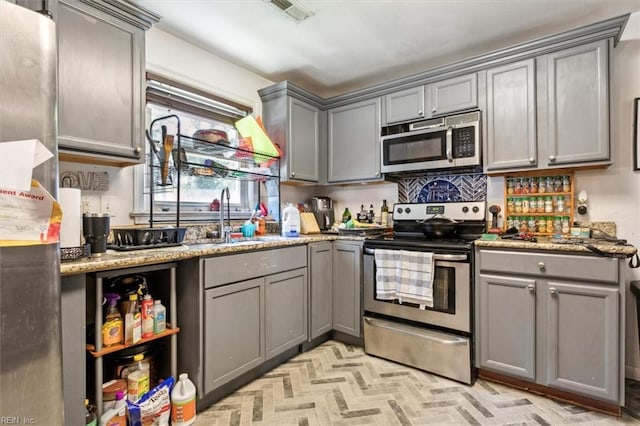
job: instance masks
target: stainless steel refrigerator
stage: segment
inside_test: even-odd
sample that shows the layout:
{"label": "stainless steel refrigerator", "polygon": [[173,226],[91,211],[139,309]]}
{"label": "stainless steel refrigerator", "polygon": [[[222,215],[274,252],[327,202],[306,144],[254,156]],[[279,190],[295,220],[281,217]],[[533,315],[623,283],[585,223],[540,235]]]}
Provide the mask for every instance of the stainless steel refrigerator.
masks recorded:
{"label": "stainless steel refrigerator", "polygon": [[[60,256],[58,244],[0,248],[0,422],[18,424],[63,425],[61,318]],[[55,156],[34,169],[33,175],[56,199],[58,183],[56,108],[56,36],[54,22],[42,15],[3,0],[0,0],[0,142],[38,138]]]}

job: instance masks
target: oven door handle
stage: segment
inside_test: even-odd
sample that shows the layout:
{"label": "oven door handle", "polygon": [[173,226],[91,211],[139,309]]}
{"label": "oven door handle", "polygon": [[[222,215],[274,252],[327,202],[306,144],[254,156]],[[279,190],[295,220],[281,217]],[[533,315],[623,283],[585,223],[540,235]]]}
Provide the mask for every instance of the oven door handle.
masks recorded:
{"label": "oven door handle", "polygon": [[430,340],[442,345],[468,345],[468,339],[451,335],[447,335],[446,339],[441,338],[425,329],[426,330],[420,330],[420,333],[414,332],[411,327],[398,324],[391,325],[386,321],[378,321],[368,317],[363,317],[364,321],[371,326],[386,329],[395,332],[406,334],[410,334],[423,339]]}
{"label": "oven door handle", "polygon": [[[434,261],[467,261],[467,254],[434,254],[433,257]],[[366,247],[364,250],[364,254],[373,255],[375,254],[375,249]]]}

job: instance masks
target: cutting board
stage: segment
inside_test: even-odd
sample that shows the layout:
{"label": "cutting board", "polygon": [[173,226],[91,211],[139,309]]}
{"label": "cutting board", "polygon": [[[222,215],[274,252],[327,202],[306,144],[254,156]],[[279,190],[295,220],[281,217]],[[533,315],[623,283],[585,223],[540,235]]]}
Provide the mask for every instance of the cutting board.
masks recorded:
{"label": "cutting board", "polygon": [[314,214],[310,212],[302,212],[300,214],[301,230],[301,234],[315,234],[320,233],[320,230]]}

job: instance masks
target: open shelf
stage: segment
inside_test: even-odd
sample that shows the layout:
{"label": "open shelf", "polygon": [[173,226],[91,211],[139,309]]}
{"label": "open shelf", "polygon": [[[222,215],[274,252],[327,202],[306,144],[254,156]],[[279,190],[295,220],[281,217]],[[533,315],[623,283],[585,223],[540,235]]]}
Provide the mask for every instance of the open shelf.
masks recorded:
{"label": "open shelf", "polygon": [[118,344],[106,347],[99,351],[95,351],[95,345],[91,344],[86,344],[87,351],[95,358],[101,357],[108,354],[117,352],[124,349],[137,346],[148,342],[156,340],[161,338],[179,333],[180,329],[179,327],[171,328],[167,324],[167,328],[163,333],[155,334],[149,338],[144,338],[134,344]]}

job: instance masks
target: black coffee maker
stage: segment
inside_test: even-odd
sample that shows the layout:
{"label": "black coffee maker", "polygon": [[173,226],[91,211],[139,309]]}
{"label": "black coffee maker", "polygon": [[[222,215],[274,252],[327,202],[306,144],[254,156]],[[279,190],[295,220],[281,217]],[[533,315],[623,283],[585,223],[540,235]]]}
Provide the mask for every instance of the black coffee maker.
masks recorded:
{"label": "black coffee maker", "polygon": [[314,197],[309,200],[309,206],[315,217],[319,227],[321,231],[332,229],[331,228],[335,220],[335,218],[332,199],[328,197],[318,196],[319,197]]}

